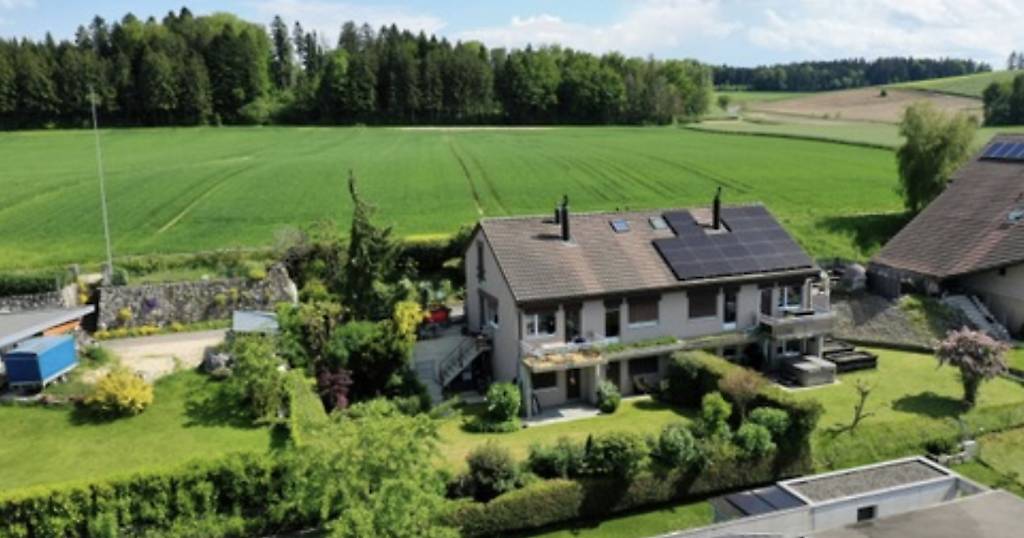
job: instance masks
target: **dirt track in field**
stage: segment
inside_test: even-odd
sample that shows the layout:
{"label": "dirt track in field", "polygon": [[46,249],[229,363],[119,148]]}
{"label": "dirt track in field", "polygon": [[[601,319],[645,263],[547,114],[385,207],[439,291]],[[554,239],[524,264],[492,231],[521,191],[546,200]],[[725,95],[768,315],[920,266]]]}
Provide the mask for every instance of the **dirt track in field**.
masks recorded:
{"label": "dirt track in field", "polygon": [[749,110],[766,113],[830,119],[892,123],[899,122],[905,108],[915,102],[925,100],[933,102],[936,106],[948,112],[964,111],[980,117],[982,106],[978,99],[911,90],[888,89],[886,96],[882,98],[880,88],[862,88],[859,89],[809,94],[805,96],[782,100],[754,103],[748,105]]}

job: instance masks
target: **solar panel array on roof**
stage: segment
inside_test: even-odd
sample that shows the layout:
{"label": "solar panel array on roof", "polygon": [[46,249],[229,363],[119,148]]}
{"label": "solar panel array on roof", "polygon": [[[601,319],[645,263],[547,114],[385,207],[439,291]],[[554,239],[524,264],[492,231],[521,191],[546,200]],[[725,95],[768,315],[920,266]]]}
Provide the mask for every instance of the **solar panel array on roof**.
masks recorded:
{"label": "solar panel array on roof", "polygon": [[994,160],[1017,161],[1024,161],[1024,143],[1014,142],[997,142],[990,145],[984,152],[981,157],[983,159]]}
{"label": "solar panel array on roof", "polygon": [[678,280],[687,280],[806,268],[813,268],[813,262],[763,206],[747,206],[743,207],[723,208],[721,214],[725,230],[717,233],[708,233],[707,229],[699,224],[688,211],[669,212],[663,216],[675,234],[674,238],[655,239],[653,245],[669,266]]}
{"label": "solar panel array on roof", "polygon": [[749,516],[757,515],[803,506],[805,503],[793,495],[777,486],[770,486],[749,491],[736,493],[725,496],[725,500],[745,514]]}

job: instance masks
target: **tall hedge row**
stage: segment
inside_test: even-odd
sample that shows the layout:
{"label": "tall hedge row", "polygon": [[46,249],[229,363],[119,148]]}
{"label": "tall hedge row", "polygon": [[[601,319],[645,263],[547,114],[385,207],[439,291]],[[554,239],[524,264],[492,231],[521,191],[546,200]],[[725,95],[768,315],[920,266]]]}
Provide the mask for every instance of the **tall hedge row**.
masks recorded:
{"label": "tall hedge row", "polygon": [[271,457],[248,454],[239,454],[208,462],[196,462],[187,469],[142,473],[123,478],[87,484],[49,488],[31,488],[0,498],[0,536],[18,538],[79,537],[107,536],[113,530],[136,532],[170,529],[199,520],[238,517],[243,517],[253,531],[273,529],[282,524],[301,526],[301,522],[275,520],[266,511],[282,493],[276,477],[280,475],[279,463]]}
{"label": "tall hedge row", "polygon": [[43,293],[56,291],[59,287],[59,277],[54,274],[21,275],[17,274],[0,274],[0,297],[5,297]]}

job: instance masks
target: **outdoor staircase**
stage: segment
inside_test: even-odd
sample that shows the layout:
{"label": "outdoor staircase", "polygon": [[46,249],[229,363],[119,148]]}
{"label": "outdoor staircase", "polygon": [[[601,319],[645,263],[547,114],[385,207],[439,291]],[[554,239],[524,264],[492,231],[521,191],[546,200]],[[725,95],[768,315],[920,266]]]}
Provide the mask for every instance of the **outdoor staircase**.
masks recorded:
{"label": "outdoor staircase", "polygon": [[440,402],[443,398],[443,389],[479,357],[490,350],[490,342],[488,338],[467,336],[458,333],[457,337],[450,335],[437,339],[424,342],[425,346],[418,345],[414,368],[418,378],[426,387],[429,395],[434,403]]}
{"label": "outdoor staircase", "polygon": [[1011,338],[1008,331],[991,313],[988,309],[975,295],[951,295],[942,299],[942,303],[961,312],[975,328],[999,340],[1007,341]]}

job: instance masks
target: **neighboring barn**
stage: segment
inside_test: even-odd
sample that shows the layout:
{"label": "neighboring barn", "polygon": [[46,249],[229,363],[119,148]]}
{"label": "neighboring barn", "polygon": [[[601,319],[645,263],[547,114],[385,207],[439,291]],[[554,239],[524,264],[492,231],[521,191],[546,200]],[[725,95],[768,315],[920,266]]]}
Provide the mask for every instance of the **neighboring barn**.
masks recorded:
{"label": "neighboring barn", "polygon": [[13,388],[33,387],[42,388],[53,381],[65,375],[77,366],[78,361],[74,337],[69,335],[62,336],[49,336],[30,339],[19,344],[14,350],[4,354],[3,359],[8,384]]}
{"label": "neighboring barn", "polygon": [[961,309],[974,324],[996,336],[1003,336],[1001,324],[1017,334],[1024,330],[1024,135],[999,135],[981,152],[954,174],[947,189],[885,245],[872,261],[870,275],[871,287],[889,297],[895,297],[910,287],[930,294],[950,296],[948,303]]}

